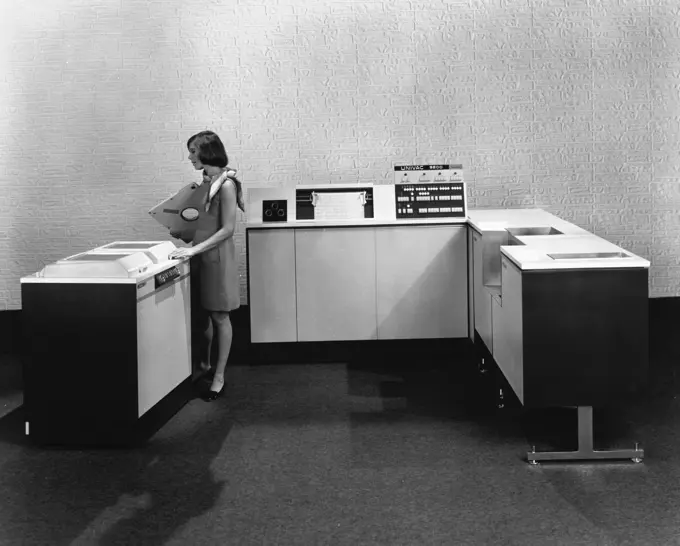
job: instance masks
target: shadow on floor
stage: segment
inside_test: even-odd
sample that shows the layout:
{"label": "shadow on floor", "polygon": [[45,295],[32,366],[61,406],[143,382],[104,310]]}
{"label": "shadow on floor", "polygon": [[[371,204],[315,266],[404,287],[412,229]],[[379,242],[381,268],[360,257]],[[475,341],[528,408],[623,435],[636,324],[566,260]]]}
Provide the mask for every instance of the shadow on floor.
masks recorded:
{"label": "shadow on floor", "polygon": [[23,382],[20,358],[13,355],[2,354],[0,357],[0,418],[10,413],[20,407],[23,402]]}
{"label": "shadow on floor", "polygon": [[632,447],[639,440],[647,452],[648,465],[599,463],[571,466],[547,463],[531,468],[523,460],[532,443],[545,450],[576,448],[575,409],[525,411],[509,396],[499,410],[496,379],[481,373],[467,357],[441,361],[417,359],[413,354],[399,361],[387,357],[351,359],[347,364],[243,367],[238,370],[240,386],[230,397],[211,404],[193,400],[143,448],[133,450],[42,450],[29,445],[23,435],[22,409],[16,409],[0,420],[0,544],[46,544],[159,545],[169,543],[248,544],[321,544],[335,536],[335,544],[520,544],[524,546],[554,544],[671,544],[680,523],[672,508],[680,502],[680,467],[676,461],[680,416],[674,352],[654,353],[647,391],[628,406],[595,412],[596,448]]}
{"label": "shadow on floor", "polygon": [[186,521],[211,511],[226,483],[214,480],[210,465],[221,449],[232,427],[229,415],[220,402],[209,404],[194,399],[145,446],[137,449],[103,450],[74,450],[31,447],[23,433],[23,411],[21,407],[0,419],[0,485],[4,498],[0,508],[0,544],[42,545],[46,544],[163,545]]}

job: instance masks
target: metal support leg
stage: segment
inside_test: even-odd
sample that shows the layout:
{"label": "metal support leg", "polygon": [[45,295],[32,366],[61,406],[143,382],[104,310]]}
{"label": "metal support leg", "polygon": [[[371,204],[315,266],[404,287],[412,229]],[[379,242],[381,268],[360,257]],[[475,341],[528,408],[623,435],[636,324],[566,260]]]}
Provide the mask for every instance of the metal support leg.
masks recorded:
{"label": "metal support leg", "polygon": [[593,448],[593,408],[589,406],[578,406],[578,450],[569,452],[536,452],[533,446],[532,451],[527,453],[527,459],[530,464],[538,464],[538,461],[560,461],[618,459],[630,459],[636,463],[640,463],[644,456],[644,451],[638,447],[637,442],[634,449],[613,450],[605,451],[595,451]]}

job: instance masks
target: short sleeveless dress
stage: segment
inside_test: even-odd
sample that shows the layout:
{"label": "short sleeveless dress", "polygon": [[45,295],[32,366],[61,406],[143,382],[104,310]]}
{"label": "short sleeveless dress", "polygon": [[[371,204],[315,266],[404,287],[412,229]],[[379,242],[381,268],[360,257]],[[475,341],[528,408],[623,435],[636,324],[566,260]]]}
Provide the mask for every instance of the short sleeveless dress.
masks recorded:
{"label": "short sleeveless dress", "polygon": [[[238,265],[234,241],[232,237],[223,241],[215,247],[203,252],[196,256],[199,260],[200,292],[201,305],[205,311],[216,311],[227,312],[232,311],[240,307],[240,289]],[[209,219],[206,227],[196,231],[193,240],[194,245],[206,240],[221,228],[220,209],[221,195],[219,191],[211,201],[207,214]],[[224,184],[234,182],[227,178]]]}

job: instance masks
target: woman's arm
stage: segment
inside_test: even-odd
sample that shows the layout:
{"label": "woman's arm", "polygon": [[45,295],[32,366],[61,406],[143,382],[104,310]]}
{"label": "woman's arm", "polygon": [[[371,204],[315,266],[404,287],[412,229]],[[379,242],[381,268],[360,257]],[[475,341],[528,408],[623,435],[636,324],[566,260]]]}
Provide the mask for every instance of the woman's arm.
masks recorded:
{"label": "woman's arm", "polygon": [[233,236],[235,231],[237,212],[237,200],[235,184],[225,182],[220,189],[220,209],[219,213],[222,227],[206,240],[194,246],[193,250],[195,254],[199,254],[216,246],[225,240]]}

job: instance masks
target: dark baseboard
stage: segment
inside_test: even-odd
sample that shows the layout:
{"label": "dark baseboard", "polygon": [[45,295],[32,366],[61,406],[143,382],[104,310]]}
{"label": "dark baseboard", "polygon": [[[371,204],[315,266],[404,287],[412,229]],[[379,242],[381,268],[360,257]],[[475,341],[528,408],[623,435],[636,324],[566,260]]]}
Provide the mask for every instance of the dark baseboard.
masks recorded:
{"label": "dark baseboard", "polygon": [[[0,311],[0,355],[19,355],[22,353],[23,333],[21,318],[21,310],[13,310],[9,311]],[[232,326],[234,330],[234,345],[233,350],[242,353],[249,345],[248,340],[250,339],[249,322],[249,314],[247,306],[243,306],[231,313]]]}
{"label": "dark baseboard", "polygon": [[10,310],[8,311],[0,311],[0,355],[16,355],[21,353],[21,338],[22,334],[21,319],[21,310]]}
{"label": "dark baseboard", "polygon": [[671,319],[675,318],[676,321],[680,322],[680,317],[678,317],[678,310],[680,310],[680,297],[665,297],[661,298],[649,298],[650,323],[653,318],[658,319]]}
{"label": "dark baseboard", "polygon": [[672,364],[676,357],[680,356],[680,337],[678,334],[680,331],[680,297],[669,297],[667,298],[656,298],[650,299],[649,316],[649,320],[650,330],[649,334],[650,358],[654,361],[658,359],[654,357],[664,356],[662,360],[668,364]]}
{"label": "dark baseboard", "polygon": [[448,362],[452,363],[467,359],[472,353],[472,346],[467,337],[459,339],[425,339],[346,341],[250,344],[246,362],[250,365],[297,364],[313,363],[318,364],[329,364],[342,363],[350,366],[380,368],[384,366],[392,370],[401,366],[423,368],[435,363]]}
{"label": "dark baseboard", "polygon": [[[452,349],[458,350],[459,346],[440,340],[433,341],[421,340],[410,342],[387,342],[333,343],[311,344],[304,343],[251,345],[250,340],[249,315],[248,306],[244,305],[232,313],[231,317],[234,334],[230,364],[239,364],[327,362],[356,357],[362,360],[371,358],[376,354],[384,358],[393,353],[403,355],[406,349],[409,358],[419,359],[419,346],[426,346],[429,356],[442,356]],[[676,342],[680,328],[680,297],[649,298],[650,346],[653,353],[658,351],[668,355],[680,355],[680,343]],[[22,339],[21,310],[0,311],[0,354],[20,355],[22,351]]]}

